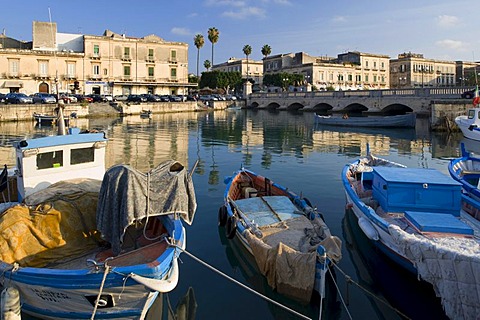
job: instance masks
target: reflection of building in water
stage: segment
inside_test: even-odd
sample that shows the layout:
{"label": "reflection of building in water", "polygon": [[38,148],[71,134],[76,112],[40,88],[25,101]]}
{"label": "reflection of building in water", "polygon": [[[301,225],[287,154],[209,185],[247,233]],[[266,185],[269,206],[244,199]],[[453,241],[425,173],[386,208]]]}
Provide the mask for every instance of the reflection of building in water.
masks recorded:
{"label": "reflection of building in water", "polygon": [[[246,119],[245,123],[244,130],[242,130],[242,146],[247,147],[259,146],[263,146],[264,142],[264,129],[263,127],[258,125],[258,123],[255,127],[252,119]],[[244,150],[245,153],[248,150]]]}
{"label": "reflection of building in water", "polygon": [[[107,167],[120,163],[126,163],[142,171],[146,171],[155,167],[164,160],[170,159],[174,159],[187,166],[189,165],[188,160],[188,138],[189,132],[187,118],[181,117],[181,114],[166,114],[155,116],[155,123],[146,122],[138,116],[125,117],[122,126],[114,126],[108,134],[109,140],[107,148]],[[149,128],[154,125],[156,128]]]}

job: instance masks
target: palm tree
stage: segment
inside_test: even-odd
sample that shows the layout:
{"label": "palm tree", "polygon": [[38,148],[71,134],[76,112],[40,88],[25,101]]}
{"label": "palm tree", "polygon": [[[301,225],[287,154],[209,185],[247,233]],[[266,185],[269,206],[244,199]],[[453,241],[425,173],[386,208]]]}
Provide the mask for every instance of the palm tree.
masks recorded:
{"label": "palm tree", "polygon": [[194,45],[196,46],[197,50],[197,66],[196,64],[197,70],[197,79],[199,76],[199,56],[200,48],[202,48],[205,42],[204,37],[202,34],[196,34],[194,37]]}
{"label": "palm tree", "polygon": [[207,70],[208,71],[211,66],[211,62],[209,60],[205,60],[204,62],[204,66]]}
{"label": "palm tree", "polygon": [[248,44],[243,47],[243,52],[246,56],[247,60],[247,82],[249,78],[249,55],[250,55],[252,51],[252,47]]}
{"label": "palm tree", "polygon": [[209,40],[212,44],[212,52],[211,63],[213,66],[214,62],[214,44],[218,42],[219,36],[219,30],[214,27],[212,27],[208,29],[208,38]]}
{"label": "palm tree", "polygon": [[262,47],[261,51],[262,55],[266,58],[267,56],[271,54],[271,47],[267,44],[266,44]]}

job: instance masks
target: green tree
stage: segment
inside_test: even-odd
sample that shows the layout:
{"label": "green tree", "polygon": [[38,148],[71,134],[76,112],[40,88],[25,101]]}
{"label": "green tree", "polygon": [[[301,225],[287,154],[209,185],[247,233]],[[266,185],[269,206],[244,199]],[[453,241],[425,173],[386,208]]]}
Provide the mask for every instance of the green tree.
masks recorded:
{"label": "green tree", "polygon": [[247,62],[247,82],[249,78],[249,56],[252,52],[252,47],[248,44],[243,47],[243,52],[246,56]]}
{"label": "green tree", "polygon": [[219,38],[219,34],[220,34],[217,28],[213,27],[212,27],[208,29],[208,38],[212,45],[211,63],[213,66],[214,62],[214,44],[216,44],[218,42]]}
{"label": "green tree", "polygon": [[233,72],[212,71],[210,72],[206,72],[202,73],[202,75],[200,79],[199,88],[222,88],[227,94],[231,88],[240,89],[242,81],[241,73],[237,71]]}
{"label": "green tree", "polygon": [[205,42],[204,37],[202,34],[196,34],[194,37],[194,45],[196,46],[197,50],[197,62],[196,66],[197,68],[197,72],[196,74],[198,79],[199,73],[199,56],[200,50],[204,45]]}
{"label": "green tree", "polygon": [[267,44],[266,44],[262,47],[261,52],[264,57],[264,58],[269,57],[267,56],[271,54],[271,47]]}
{"label": "green tree", "polygon": [[205,60],[204,63],[204,67],[205,67],[208,72],[211,66],[211,62],[209,60]]}

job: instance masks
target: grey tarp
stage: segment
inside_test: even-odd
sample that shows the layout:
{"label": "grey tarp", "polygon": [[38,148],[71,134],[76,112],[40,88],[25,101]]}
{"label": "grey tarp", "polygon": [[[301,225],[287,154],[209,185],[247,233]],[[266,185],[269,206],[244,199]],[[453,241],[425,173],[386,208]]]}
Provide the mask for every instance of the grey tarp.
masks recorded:
{"label": "grey tarp", "polygon": [[188,225],[192,223],[196,209],[196,201],[193,183],[187,169],[177,161],[169,160],[162,163],[146,174],[138,171],[126,165],[117,165],[112,167],[105,173],[99,196],[99,202],[97,208],[97,227],[105,240],[111,243],[114,254],[119,254],[125,229],[135,221],[151,216],[178,213]]}

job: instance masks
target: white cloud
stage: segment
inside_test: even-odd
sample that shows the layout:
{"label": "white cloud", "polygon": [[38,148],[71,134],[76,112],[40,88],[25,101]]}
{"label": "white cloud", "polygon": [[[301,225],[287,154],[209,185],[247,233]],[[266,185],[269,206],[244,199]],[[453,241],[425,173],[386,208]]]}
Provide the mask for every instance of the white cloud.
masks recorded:
{"label": "white cloud", "polygon": [[333,22],[336,23],[342,23],[347,21],[346,17],[344,16],[334,16],[332,19]]}
{"label": "white cloud", "polygon": [[255,17],[264,18],[265,16],[265,10],[261,8],[255,7],[245,7],[235,11],[227,11],[223,13],[222,12],[222,16],[231,18],[236,19],[243,19],[251,17]]}
{"label": "white cloud", "polygon": [[189,29],[185,28],[177,27],[175,27],[171,29],[171,33],[176,35],[187,36],[192,34]]}
{"label": "white cloud", "polygon": [[458,17],[454,16],[446,15],[441,15],[437,17],[437,24],[441,27],[447,28],[448,27],[454,27],[458,25],[459,24],[459,20]]}
{"label": "white cloud", "polygon": [[246,6],[246,5],[245,1],[227,0],[206,0],[205,3],[205,5],[210,6],[225,6],[242,7]]}
{"label": "white cloud", "polygon": [[465,44],[461,41],[453,40],[449,39],[445,39],[443,40],[437,41],[436,44],[438,46],[444,48],[452,49],[460,51],[464,51],[465,47]]}

